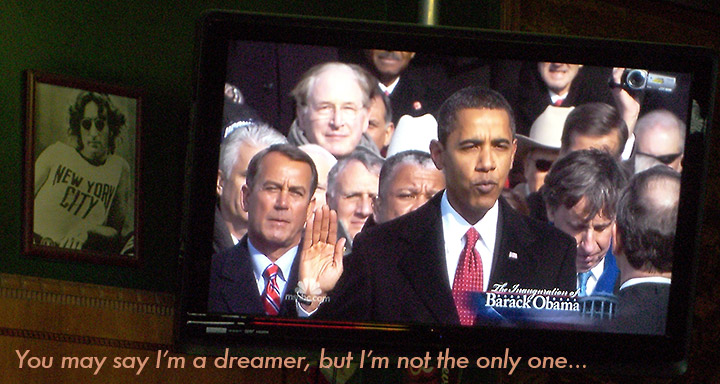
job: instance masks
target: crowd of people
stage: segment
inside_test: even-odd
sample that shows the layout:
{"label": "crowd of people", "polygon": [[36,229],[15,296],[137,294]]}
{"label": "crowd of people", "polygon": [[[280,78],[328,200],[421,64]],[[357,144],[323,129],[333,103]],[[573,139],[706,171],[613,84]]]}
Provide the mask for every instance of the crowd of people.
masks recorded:
{"label": "crowd of people", "polygon": [[[561,292],[572,297],[604,296],[615,302],[610,325],[623,332],[663,333],[672,267],[672,255],[686,127],[674,111],[684,106],[646,106],[643,97],[622,87],[622,68],[597,68],[565,63],[522,63],[500,86],[497,79],[468,87],[428,85],[409,71],[419,54],[368,49],[357,63],[323,62],[304,72],[290,94],[295,102],[295,117],[290,127],[271,127],[252,111],[252,118],[226,122],[218,170],[215,234],[208,303],[209,311],[353,320],[479,325],[476,294],[511,287]],[[252,98],[238,96],[239,88],[227,84],[227,104],[243,104],[243,110],[252,110]],[[392,151],[393,143],[404,144],[401,151]]]}

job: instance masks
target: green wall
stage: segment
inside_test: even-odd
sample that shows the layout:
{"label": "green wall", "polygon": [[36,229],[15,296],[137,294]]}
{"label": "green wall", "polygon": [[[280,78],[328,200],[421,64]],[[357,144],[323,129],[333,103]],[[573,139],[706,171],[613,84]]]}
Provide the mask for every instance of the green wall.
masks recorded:
{"label": "green wall", "polygon": [[[271,1],[165,1],[94,2],[70,0],[38,1],[9,1],[0,2],[0,164],[0,263],[0,272],[28,275],[167,292],[175,289],[184,159],[190,104],[195,22],[204,9],[218,8],[263,12],[416,22],[419,6],[415,0],[331,1]],[[143,264],[136,268],[109,266],[67,261],[55,261],[22,255],[21,249],[23,168],[32,164],[23,164],[24,116],[24,72],[31,69],[142,89],[145,93],[142,127],[142,203]],[[448,0],[444,5],[448,11],[440,17],[444,24],[469,24],[495,26],[500,14],[490,5],[497,2],[474,2],[476,18],[469,17],[463,2]]]}

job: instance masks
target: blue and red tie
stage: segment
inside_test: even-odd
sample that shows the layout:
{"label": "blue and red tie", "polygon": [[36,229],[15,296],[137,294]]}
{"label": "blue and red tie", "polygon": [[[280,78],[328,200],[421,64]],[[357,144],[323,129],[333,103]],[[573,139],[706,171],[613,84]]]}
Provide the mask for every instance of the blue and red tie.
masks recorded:
{"label": "blue and red tie", "polygon": [[266,280],[266,284],[263,303],[266,315],[275,316],[279,314],[281,301],[279,287],[277,283],[277,276],[280,268],[275,264],[269,265],[263,273]]}

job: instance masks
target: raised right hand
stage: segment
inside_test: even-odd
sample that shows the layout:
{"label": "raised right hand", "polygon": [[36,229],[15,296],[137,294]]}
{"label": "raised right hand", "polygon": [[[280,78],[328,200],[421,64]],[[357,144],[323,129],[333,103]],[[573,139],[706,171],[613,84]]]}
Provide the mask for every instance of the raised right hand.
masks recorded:
{"label": "raised right hand", "polygon": [[304,287],[312,287],[313,291],[304,293],[314,301],[308,309],[312,310],[316,308],[329,291],[333,290],[343,271],[343,252],[346,238],[337,239],[337,213],[326,205],[315,210],[311,219],[307,220],[302,247],[299,271],[299,282],[302,282]]}

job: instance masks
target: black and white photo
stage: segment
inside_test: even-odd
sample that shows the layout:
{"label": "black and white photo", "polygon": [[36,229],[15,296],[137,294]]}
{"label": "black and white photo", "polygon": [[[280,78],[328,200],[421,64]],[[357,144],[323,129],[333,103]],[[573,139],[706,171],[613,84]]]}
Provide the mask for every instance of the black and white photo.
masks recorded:
{"label": "black and white photo", "polygon": [[26,152],[25,245],[28,254],[107,263],[132,264],[138,260],[137,238],[138,214],[137,197],[138,189],[138,143],[141,99],[137,91],[54,75],[28,71]]}

